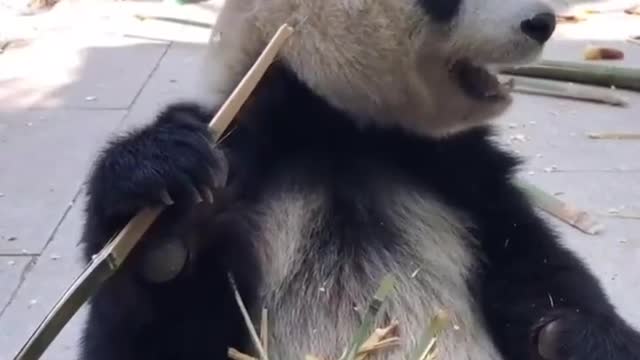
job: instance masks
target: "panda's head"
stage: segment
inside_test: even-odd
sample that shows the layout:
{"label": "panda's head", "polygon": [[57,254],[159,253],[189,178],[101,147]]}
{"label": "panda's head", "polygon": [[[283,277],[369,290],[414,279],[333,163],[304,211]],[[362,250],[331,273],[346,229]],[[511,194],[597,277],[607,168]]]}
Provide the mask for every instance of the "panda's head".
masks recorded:
{"label": "panda's head", "polygon": [[484,123],[502,113],[512,101],[490,70],[499,65],[527,62],[536,58],[555,29],[555,17],[551,8],[542,0],[227,0],[216,23],[210,54],[213,58],[207,65],[212,73],[214,89],[221,98],[228,95],[281,24],[287,21],[301,21],[296,32],[281,51],[282,61],[316,93],[338,108],[350,113],[362,123],[383,126],[400,126],[411,131],[432,136],[441,136]]}

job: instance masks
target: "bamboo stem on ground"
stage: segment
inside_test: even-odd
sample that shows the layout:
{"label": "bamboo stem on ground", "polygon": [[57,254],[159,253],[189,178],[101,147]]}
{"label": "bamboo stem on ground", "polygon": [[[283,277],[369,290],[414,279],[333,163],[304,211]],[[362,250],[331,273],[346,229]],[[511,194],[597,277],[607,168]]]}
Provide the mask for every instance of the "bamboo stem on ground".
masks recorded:
{"label": "bamboo stem on ground", "polygon": [[536,64],[530,65],[505,67],[499,71],[504,74],[515,75],[565,81],[631,90],[640,91],[640,69],[594,64],[589,64],[574,62],[544,60]]}
{"label": "bamboo stem on ground", "polygon": [[504,80],[513,82],[513,91],[521,93],[557,97],[577,100],[594,102],[617,106],[627,106],[628,104],[626,100],[616,94],[614,90],[608,88],[604,89],[585,85],[544,79],[508,76],[499,76]]}

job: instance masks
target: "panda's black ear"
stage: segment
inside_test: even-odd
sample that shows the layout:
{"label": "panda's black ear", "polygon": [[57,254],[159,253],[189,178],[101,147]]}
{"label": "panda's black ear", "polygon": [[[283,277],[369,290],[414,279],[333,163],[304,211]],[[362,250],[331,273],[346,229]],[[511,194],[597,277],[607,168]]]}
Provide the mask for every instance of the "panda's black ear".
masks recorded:
{"label": "panda's black ear", "polygon": [[460,10],[462,0],[417,0],[419,4],[425,11],[430,18],[438,22],[447,22],[453,20],[458,14]]}

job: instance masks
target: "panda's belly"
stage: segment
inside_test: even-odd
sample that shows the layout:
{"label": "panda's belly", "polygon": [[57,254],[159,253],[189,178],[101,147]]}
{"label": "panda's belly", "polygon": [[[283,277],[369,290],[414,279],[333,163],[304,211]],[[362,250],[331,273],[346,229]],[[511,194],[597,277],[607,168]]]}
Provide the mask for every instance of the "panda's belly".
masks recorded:
{"label": "panda's belly", "polygon": [[[467,285],[467,280],[479,259],[468,246],[473,240],[465,229],[463,218],[427,194],[403,189],[388,192],[385,196],[387,227],[395,230],[381,232],[382,236],[392,236],[387,247],[380,246],[380,241],[363,242],[357,250],[345,253],[340,236],[343,232],[328,228],[332,222],[327,221],[326,202],[320,193],[283,194],[260,205],[261,240],[264,247],[260,257],[264,277],[260,304],[267,309],[269,317],[269,352],[272,358],[280,360],[298,360],[309,354],[324,360],[337,359],[355,334],[364,310],[384,275],[393,274],[396,285],[395,291],[388,297],[376,327],[385,327],[391,319],[398,322],[402,345],[393,351],[380,353],[380,359],[405,359],[406,352],[412,350],[422,333],[438,310],[445,310],[451,319],[450,327],[438,340],[438,360],[501,360],[482,323],[478,307],[472,300]],[[352,228],[349,234],[358,234]]]}

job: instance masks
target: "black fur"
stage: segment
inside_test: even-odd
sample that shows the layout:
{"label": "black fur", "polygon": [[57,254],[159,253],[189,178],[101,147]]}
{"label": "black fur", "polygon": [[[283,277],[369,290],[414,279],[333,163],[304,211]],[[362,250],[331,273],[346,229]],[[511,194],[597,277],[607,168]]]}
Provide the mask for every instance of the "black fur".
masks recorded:
{"label": "black fur", "polygon": [[425,10],[428,15],[434,20],[440,22],[448,22],[453,20],[459,13],[461,4],[461,0],[420,0],[419,3]]}
{"label": "black fur", "polygon": [[[576,257],[559,245],[553,233],[535,213],[523,195],[509,182],[518,161],[492,144],[490,129],[477,129],[443,140],[431,140],[396,129],[357,128],[354,121],[315,95],[282,66],[274,65],[245,108],[225,141],[213,151],[204,139],[205,124],[213,115],[190,103],[167,108],[153,125],[114,142],[99,159],[89,184],[90,197],[85,240],[89,257],[142,205],[158,204],[160,190],[167,185],[176,203],[158,222],[147,238],[167,236],[179,230],[184,238],[195,239],[188,268],[178,278],[166,284],[150,285],[136,275],[136,255],[132,255],[127,267],[94,298],[84,352],[85,360],[183,360],[224,358],[227,346],[244,347],[247,335],[229,291],[224,271],[233,271],[250,308],[259,277],[253,249],[256,229],[252,222],[252,207],[261,197],[308,187],[321,186],[331,194],[328,224],[334,237],[317,235],[319,257],[324,246],[340,246],[344,261],[358,261],[358,249],[394,246],[393,230],[374,228],[385,215],[385,205],[379,201],[377,180],[390,174],[438,195],[443,201],[469,215],[476,227],[469,229],[480,242],[485,265],[469,284],[481,304],[490,332],[506,360],[539,360],[539,336],[549,360],[630,360],[640,358],[640,336],[618,317],[596,280]],[[230,162],[227,185],[216,191],[215,206],[204,203],[193,207],[189,183],[202,187],[213,183],[206,165],[215,173],[221,171],[220,154]]]}

